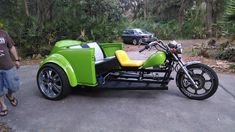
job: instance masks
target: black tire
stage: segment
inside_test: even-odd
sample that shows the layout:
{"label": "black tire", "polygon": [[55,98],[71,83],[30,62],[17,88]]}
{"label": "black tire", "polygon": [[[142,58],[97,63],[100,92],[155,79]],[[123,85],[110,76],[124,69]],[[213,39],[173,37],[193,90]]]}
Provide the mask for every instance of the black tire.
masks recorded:
{"label": "black tire", "polygon": [[138,41],[138,45],[141,45],[143,42],[144,41],[140,38]]}
{"label": "black tire", "polygon": [[[208,66],[200,63],[196,63],[198,64],[194,64],[187,66],[189,73],[193,79],[197,84],[199,88],[197,89],[192,86],[191,83],[187,83],[189,84],[186,86],[187,82],[189,82],[185,74],[182,69],[179,70],[176,77],[176,82],[178,87],[183,94],[187,97],[191,99],[198,100],[203,100],[208,98],[212,96],[217,90],[219,82],[218,77],[214,70]],[[211,84],[209,88],[206,88],[207,82],[209,87],[209,83]],[[199,89],[201,92],[204,91],[205,91],[204,93],[199,93]],[[201,69],[201,73],[196,73],[196,72],[200,71]],[[195,93],[191,92],[195,90]],[[198,71],[194,71],[197,69]],[[210,78],[209,80],[206,78]],[[206,74],[208,75],[203,75]]]}
{"label": "black tire", "polygon": [[39,70],[37,74],[37,84],[40,91],[45,98],[51,100],[58,100],[62,99],[68,95],[70,94],[71,89],[68,78],[66,74],[62,68],[57,65],[52,63],[48,63],[48,64],[43,65]]}
{"label": "black tire", "polygon": [[128,44],[128,43],[124,38],[123,41],[124,44]]}

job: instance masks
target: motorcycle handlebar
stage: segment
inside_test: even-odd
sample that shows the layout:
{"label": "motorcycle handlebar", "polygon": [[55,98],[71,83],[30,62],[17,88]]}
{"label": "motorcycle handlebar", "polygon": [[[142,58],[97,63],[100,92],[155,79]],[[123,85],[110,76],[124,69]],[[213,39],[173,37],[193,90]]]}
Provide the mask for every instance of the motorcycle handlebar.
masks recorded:
{"label": "motorcycle handlebar", "polygon": [[145,47],[140,50],[139,49],[139,53],[140,53],[149,48],[149,46],[147,44]]}
{"label": "motorcycle handlebar", "polygon": [[138,51],[140,52],[140,53],[147,49],[148,49],[154,46],[159,45],[161,48],[166,49],[166,45],[164,45],[164,43],[160,40],[158,41],[154,41],[146,45],[145,47]]}

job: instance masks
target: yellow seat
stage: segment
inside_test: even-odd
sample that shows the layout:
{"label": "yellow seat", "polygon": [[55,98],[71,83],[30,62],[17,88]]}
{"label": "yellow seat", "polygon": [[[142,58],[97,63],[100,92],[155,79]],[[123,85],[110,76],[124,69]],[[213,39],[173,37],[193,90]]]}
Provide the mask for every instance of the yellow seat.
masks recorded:
{"label": "yellow seat", "polygon": [[118,60],[122,67],[139,67],[143,65],[144,63],[144,61],[142,60],[130,60],[126,52],[122,50],[117,50],[115,53],[116,56]]}

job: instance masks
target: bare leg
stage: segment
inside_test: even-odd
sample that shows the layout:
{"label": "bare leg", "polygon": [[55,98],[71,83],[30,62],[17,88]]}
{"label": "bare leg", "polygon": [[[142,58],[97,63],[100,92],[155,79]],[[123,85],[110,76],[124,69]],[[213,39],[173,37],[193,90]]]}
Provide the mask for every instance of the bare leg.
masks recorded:
{"label": "bare leg", "polygon": [[11,100],[14,98],[13,93],[13,91],[12,93],[9,89],[7,95]]}
{"label": "bare leg", "polygon": [[6,116],[8,113],[7,107],[4,102],[4,96],[1,96],[0,99],[0,103],[1,107],[0,116]]}
{"label": "bare leg", "polygon": [[13,91],[12,93],[9,89],[8,92],[6,95],[6,96],[9,100],[10,102],[13,106],[17,106],[18,102],[16,98],[13,96]]}
{"label": "bare leg", "polygon": [[6,107],[4,100],[4,96],[1,96],[0,99],[0,104],[2,108],[0,109],[5,110],[7,109],[7,105]]}

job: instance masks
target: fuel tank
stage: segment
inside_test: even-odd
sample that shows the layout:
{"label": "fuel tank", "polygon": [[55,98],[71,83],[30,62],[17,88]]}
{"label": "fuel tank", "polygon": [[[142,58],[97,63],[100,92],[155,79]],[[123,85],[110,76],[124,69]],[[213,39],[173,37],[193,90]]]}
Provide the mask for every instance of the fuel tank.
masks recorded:
{"label": "fuel tank", "polygon": [[159,51],[149,57],[144,63],[143,66],[145,68],[156,66],[160,66],[160,65],[164,64],[164,63],[166,59],[166,53],[162,51]]}

